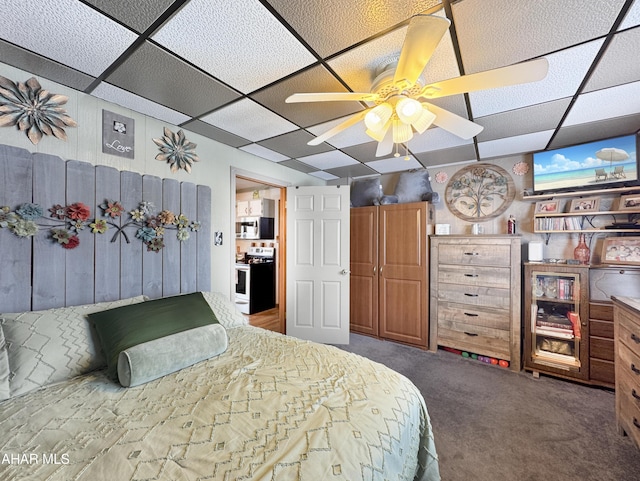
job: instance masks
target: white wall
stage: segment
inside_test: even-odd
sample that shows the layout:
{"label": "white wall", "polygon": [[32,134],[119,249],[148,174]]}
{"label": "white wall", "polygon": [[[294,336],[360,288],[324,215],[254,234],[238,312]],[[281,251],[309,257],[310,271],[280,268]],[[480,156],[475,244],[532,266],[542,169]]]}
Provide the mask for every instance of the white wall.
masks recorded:
{"label": "white wall", "polygon": [[[68,115],[78,123],[77,128],[66,128],[67,140],[63,141],[47,135],[36,145],[32,144],[24,133],[14,126],[0,128],[0,143],[23,148],[31,152],[38,152],[56,155],[66,160],[70,159],[84,161],[97,165],[107,165],[118,169],[154,175],[163,178],[170,178],[209,186],[212,191],[212,209],[211,232],[222,231],[224,242],[222,246],[212,246],[212,290],[232,294],[232,273],[235,249],[233,224],[235,192],[231,191],[232,168],[277,180],[287,185],[325,185],[324,181],[222,144],[184,129],[187,139],[197,144],[196,153],[201,161],[194,163],[191,175],[182,170],[171,174],[168,164],[154,159],[160,151],[151,139],[162,137],[164,126],[176,133],[180,128],[80,92],[40,77],[36,77],[42,87],[54,93],[68,96],[69,100],[65,106]],[[135,159],[129,159],[102,153],[102,109],[135,119]],[[34,75],[0,62],[0,75],[16,82],[25,82]]]}

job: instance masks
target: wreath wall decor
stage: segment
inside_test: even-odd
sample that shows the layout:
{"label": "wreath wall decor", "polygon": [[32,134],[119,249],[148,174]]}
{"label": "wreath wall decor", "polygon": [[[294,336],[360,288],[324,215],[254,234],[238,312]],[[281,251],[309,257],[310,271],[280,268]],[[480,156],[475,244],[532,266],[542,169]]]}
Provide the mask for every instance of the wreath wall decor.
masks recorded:
{"label": "wreath wall decor", "polygon": [[12,212],[8,206],[0,207],[0,228],[5,228],[19,237],[27,238],[36,235],[40,229],[49,229],[51,239],[66,249],[75,249],[80,243],[79,233],[87,228],[93,234],[104,234],[110,229],[116,229],[110,241],[115,242],[120,234],[130,244],[130,239],[125,229],[131,227],[135,229],[135,238],[143,242],[149,251],[159,252],[165,245],[163,239],[167,230],[177,230],[176,238],[182,242],[190,239],[190,232],[198,232],[202,223],[196,220],[192,221],[184,214],[177,215],[167,209],[155,214],[153,204],[149,202],[141,202],[136,209],[129,211],[129,220],[119,225],[115,220],[127,213],[119,201],[107,199],[100,207],[106,218],[96,218],[90,223],[91,212],[88,206],[80,202],[64,206],[57,204],[48,209],[49,217],[45,217],[44,209],[38,204],[24,203]]}
{"label": "wreath wall decor", "polygon": [[61,140],[67,140],[67,135],[63,127],[76,127],[77,123],[71,118],[61,106],[67,103],[69,97],[59,94],[54,94],[42,88],[37,79],[33,77],[24,82],[16,83],[0,75],[0,126],[16,126],[20,131],[24,131],[31,142],[36,145],[44,135],[52,135]]}
{"label": "wreath wall decor", "polygon": [[459,218],[473,222],[490,219],[501,215],[511,204],[515,197],[515,189],[513,180],[508,172],[498,166],[484,163],[477,163],[464,168],[453,175],[445,190],[445,199],[448,207],[453,214]]}

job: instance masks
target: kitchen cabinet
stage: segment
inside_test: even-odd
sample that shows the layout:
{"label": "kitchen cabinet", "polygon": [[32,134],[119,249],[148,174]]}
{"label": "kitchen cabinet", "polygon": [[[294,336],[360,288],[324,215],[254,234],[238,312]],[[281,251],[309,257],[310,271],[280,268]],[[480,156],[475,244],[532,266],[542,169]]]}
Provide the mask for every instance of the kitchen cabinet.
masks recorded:
{"label": "kitchen cabinet", "polygon": [[272,199],[252,199],[250,200],[239,200],[236,204],[236,217],[274,217],[275,213],[275,201]]}
{"label": "kitchen cabinet", "polygon": [[351,260],[350,315],[351,331],[406,343],[426,349],[428,344],[429,266],[428,235],[432,232],[434,215],[433,205],[427,202],[351,208]]}

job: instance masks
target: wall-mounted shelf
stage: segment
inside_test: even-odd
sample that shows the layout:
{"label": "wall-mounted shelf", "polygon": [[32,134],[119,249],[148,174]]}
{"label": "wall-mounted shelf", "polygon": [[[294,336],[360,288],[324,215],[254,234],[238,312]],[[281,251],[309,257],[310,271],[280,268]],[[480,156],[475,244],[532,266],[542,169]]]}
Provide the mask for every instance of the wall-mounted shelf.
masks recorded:
{"label": "wall-mounted shelf", "polygon": [[[605,228],[602,226],[595,226],[592,222],[595,217],[609,215],[616,219],[616,216],[625,215],[640,215],[640,209],[632,210],[618,210],[583,213],[572,212],[568,213],[542,213],[534,214],[534,227],[533,231],[536,233],[568,233],[572,232],[591,233],[630,233],[637,232],[640,236],[640,229],[634,228]],[[589,227],[585,228],[585,222]]]}
{"label": "wall-mounted shelf", "polygon": [[640,192],[640,185],[637,186],[599,189],[579,191],[542,194],[527,195],[522,197],[523,202],[528,200],[535,201],[556,198],[577,197],[581,197],[600,194],[602,195],[619,193],[617,194]]}

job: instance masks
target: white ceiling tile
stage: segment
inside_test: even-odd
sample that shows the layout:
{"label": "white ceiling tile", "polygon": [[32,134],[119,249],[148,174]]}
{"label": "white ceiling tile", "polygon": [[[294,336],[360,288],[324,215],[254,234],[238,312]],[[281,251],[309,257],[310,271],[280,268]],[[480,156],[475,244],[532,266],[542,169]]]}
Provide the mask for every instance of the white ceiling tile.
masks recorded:
{"label": "white ceiling tile", "polygon": [[635,0],[626,15],[624,19],[619,28],[619,30],[622,30],[639,25],[640,25],[640,1]]}
{"label": "white ceiling tile", "polygon": [[440,150],[467,144],[473,143],[473,139],[465,140],[439,127],[435,127],[429,129],[421,135],[416,134],[408,143],[410,150],[415,153]]}
{"label": "white ceiling tile", "polygon": [[351,165],[359,163],[356,160],[342,152],[337,150],[330,151],[298,158],[298,160],[308,165],[310,165],[319,169],[328,169]]}
{"label": "white ceiling tile", "polygon": [[452,7],[464,68],[467,74],[507,65],[533,58],[605,35],[609,32],[625,0],[588,1],[580,0],[566,0],[560,1],[538,0],[515,1],[511,0],[491,0],[491,7],[487,6],[487,2],[478,0],[472,1],[467,0],[453,3]]}
{"label": "white ceiling tile", "polygon": [[144,98],[104,82],[101,82],[97,88],[93,90],[91,95],[143,114],[175,125],[179,125],[190,119],[190,117]]}
{"label": "white ceiling tile", "polygon": [[[337,148],[341,148],[360,144],[373,141],[366,133],[366,127],[362,121],[337,134],[325,142]],[[320,124],[307,128],[307,130],[317,136],[322,134],[334,127],[343,122],[351,116],[347,116],[328,122]]]}
{"label": "white ceiling tile", "polygon": [[214,76],[244,93],[248,93],[315,62],[315,58],[258,0],[238,0],[231,2],[223,0],[191,0],[151,38]]}
{"label": "white ceiling tile", "polygon": [[632,83],[592,92],[580,95],[572,107],[563,124],[563,127],[633,114],[640,112],[640,81]]}
{"label": "white ceiling tile", "polygon": [[336,176],[327,172],[321,171],[317,171],[315,172],[310,172],[309,175],[320,178],[326,180],[334,180],[340,178]]}
{"label": "white ceiling tile", "polygon": [[250,144],[239,148],[242,150],[262,158],[275,162],[279,162],[290,159],[288,157],[283,155],[270,149],[269,149],[257,144]]}
{"label": "white ceiling tile", "polygon": [[245,98],[230,105],[205,116],[201,120],[222,129],[255,142],[293,131],[298,129],[297,126],[258,104],[250,99]]}
{"label": "white ceiling tile", "polygon": [[423,167],[413,156],[409,156],[409,160],[404,160],[404,155],[399,157],[393,157],[385,159],[368,162],[365,164],[381,174],[390,173],[419,168]]}
{"label": "white ceiling tile", "polygon": [[635,28],[615,35],[597,65],[584,90],[586,92],[610,87],[640,80],[640,63],[629,59],[635,58],[640,50],[640,28]]}
{"label": "white ceiling tile", "polygon": [[[82,72],[98,77],[110,65],[136,40],[137,36],[129,30],[101,15],[95,10],[75,0],[39,0],[36,4],[22,0],[3,0],[0,4],[0,36],[4,39],[56,61],[70,66]],[[33,10],[36,14],[26,14],[25,9]]]}
{"label": "white ceiling tile", "polygon": [[553,135],[554,130],[539,132],[478,143],[478,150],[481,158],[486,159],[490,158],[536,151],[543,150]]}
{"label": "white ceiling tile", "polygon": [[473,116],[480,117],[537,104],[575,95],[584,77],[602,44],[603,40],[597,40],[583,45],[545,56],[549,62],[549,70],[545,79],[531,83],[470,93],[469,95]]}

